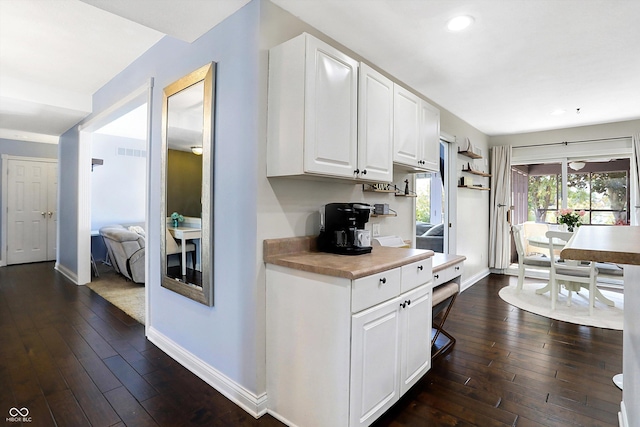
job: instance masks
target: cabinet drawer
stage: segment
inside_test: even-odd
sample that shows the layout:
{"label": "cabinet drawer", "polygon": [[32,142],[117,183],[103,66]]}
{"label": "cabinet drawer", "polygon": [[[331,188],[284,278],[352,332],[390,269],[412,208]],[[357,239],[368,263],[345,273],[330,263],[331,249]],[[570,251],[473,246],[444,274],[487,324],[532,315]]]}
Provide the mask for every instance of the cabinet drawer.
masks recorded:
{"label": "cabinet drawer", "polygon": [[456,277],[461,275],[463,272],[463,264],[459,263],[448,267],[439,271],[433,273],[434,287],[447,282]]}
{"label": "cabinet drawer", "polygon": [[405,292],[431,281],[432,279],[432,257],[424,260],[406,265],[401,267],[402,271],[402,277],[401,292]]}
{"label": "cabinet drawer", "polygon": [[401,272],[400,268],[390,270],[355,280],[352,283],[352,302],[351,306],[353,314],[357,312],[387,300],[392,298],[400,294],[401,284]]}

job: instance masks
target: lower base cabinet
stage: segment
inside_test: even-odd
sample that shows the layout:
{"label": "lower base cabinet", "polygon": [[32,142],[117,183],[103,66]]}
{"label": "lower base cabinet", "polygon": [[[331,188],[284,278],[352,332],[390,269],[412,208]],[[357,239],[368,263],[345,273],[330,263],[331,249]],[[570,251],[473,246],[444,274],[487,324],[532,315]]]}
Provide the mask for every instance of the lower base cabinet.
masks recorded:
{"label": "lower base cabinet", "polygon": [[[419,268],[430,280],[404,293],[399,292],[382,302],[353,312],[352,290],[356,290],[359,285],[358,280],[331,277],[267,264],[267,404],[270,413],[288,425],[302,427],[345,427],[368,426],[387,410],[431,368],[431,260]],[[382,291],[401,275],[399,268],[377,277],[364,278],[363,284],[378,283]]]}
{"label": "lower base cabinet", "polygon": [[431,331],[431,286],[426,285],[377,306],[352,316],[351,390],[350,397],[350,426],[368,426],[387,410],[417,381],[429,370],[431,361],[430,345]]}

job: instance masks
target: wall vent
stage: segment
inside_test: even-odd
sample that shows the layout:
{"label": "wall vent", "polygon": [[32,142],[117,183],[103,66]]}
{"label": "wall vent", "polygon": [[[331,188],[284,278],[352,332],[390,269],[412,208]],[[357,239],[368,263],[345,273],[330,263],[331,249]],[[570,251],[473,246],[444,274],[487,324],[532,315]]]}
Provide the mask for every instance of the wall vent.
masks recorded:
{"label": "wall vent", "polygon": [[118,147],[117,150],[117,155],[120,156],[138,157],[145,158],[146,156],[146,150],[141,150],[129,148],[122,147]]}

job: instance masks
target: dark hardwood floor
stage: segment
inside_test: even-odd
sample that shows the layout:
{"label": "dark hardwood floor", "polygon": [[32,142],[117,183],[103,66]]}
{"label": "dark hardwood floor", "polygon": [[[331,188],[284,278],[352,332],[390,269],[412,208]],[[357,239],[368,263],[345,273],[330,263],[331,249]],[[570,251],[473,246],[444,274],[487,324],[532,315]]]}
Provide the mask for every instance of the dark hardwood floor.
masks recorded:
{"label": "dark hardwood floor", "polygon": [[[31,421],[22,424],[32,426],[148,426],[283,426],[268,414],[256,420],[174,361],[145,339],[142,326],[86,287],[77,287],[55,272],[52,262],[0,268],[0,411],[2,419],[10,417],[10,408],[28,408]],[[570,426],[616,426],[621,393],[612,383],[611,377],[622,370],[622,333],[554,321],[519,310],[503,302],[497,295],[499,289],[508,284],[509,277],[491,275],[459,295],[445,328],[458,339],[452,350],[434,361],[432,370],[374,426]],[[21,425],[14,421],[5,425]]]}

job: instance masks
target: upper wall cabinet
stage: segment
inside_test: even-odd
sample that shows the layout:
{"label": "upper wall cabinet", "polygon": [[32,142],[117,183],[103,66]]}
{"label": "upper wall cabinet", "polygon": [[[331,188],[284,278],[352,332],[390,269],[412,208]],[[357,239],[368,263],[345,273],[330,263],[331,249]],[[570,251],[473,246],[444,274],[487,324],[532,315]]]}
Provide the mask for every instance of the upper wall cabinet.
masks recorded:
{"label": "upper wall cabinet", "polygon": [[404,166],[411,170],[420,171],[437,171],[439,167],[439,110],[398,84],[394,84],[394,150],[393,159],[394,163]]}
{"label": "upper wall cabinet", "polygon": [[358,62],[310,35],[304,33],[299,36],[271,49],[269,60],[269,81],[267,142],[268,146],[267,173],[268,177],[283,176],[308,175],[330,176],[354,179],[357,174],[357,120],[358,84]]}
{"label": "upper wall cabinet", "polygon": [[364,63],[361,62],[359,76],[358,130],[358,174],[364,179],[380,182],[392,182],[393,176],[393,82]]}
{"label": "upper wall cabinet", "polygon": [[440,149],[440,110],[423,100],[421,100],[420,109],[421,107],[421,126],[420,133],[422,153],[421,159],[422,163],[420,165],[422,169],[435,172],[439,171]]}

